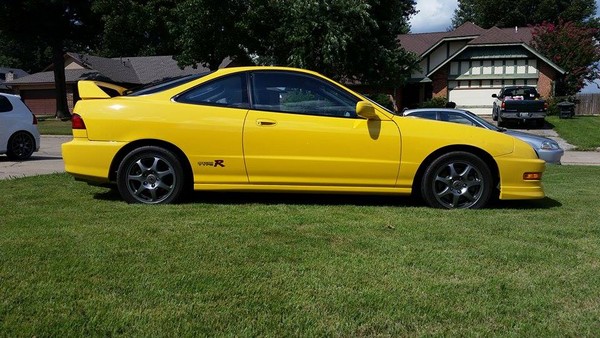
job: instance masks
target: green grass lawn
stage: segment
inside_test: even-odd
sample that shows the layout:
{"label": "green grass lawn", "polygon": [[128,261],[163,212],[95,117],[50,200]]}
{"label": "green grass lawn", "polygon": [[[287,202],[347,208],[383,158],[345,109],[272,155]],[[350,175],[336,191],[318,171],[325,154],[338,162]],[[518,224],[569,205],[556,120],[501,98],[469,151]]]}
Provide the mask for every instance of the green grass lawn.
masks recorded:
{"label": "green grass lawn", "polygon": [[600,147],[600,133],[598,132],[600,129],[600,116],[575,116],[569,119],[561,119],[557,116],[550,116],[545,119],[552,125],[554,130],[564,139],[571,144],[575,145],[578,150],[594,150]]}
{"label": "green grass lawn", "polygon": [[196,194],[187,204],[148,206],[126,204],[111,191],[77,182],[65,174],[0,181],[0,336],[277,336],[534,336],[594,336],[600,332],[600,193],[597,187],[600,167],[550,166],[545,175],[546,199],[526,202],[502,202],[488,209],[447,211],[427,208],[403,198],[389,197],[246,194]]}
{"label": "green grass lawn", "polygon": [[53,117],[49,117],[43,116],[45,117],[38,117],[38,129],[42,135],[72,135],[71,120],[66,121],[62,121]]}

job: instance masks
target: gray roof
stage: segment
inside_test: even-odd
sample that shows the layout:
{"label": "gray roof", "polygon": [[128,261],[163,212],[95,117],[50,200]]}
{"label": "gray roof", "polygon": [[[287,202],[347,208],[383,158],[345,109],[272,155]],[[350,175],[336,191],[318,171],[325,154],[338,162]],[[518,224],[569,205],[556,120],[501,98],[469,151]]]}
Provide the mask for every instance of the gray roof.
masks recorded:
{"label": "gray roof", "polygon": [[[177,65],[177,61],[171,56],[121,57],[123,58],[105,58],[91,55],[72,53],[67,53],[65,57],[69,57],[86,69],[65,69],[66,83],[73,83],[81,80],[92,79],[121,84],[144,84],[170,77],[200,73],[209,71],[208,68],[200,67],[194,68],[189,66],[182,69]],[[9,83],[18,85],[54,83],[54,77],[51,65],[46,71],[19,78]],[[220,68],[226,67],[232,63],[231,59],[227,58],[221,63]]]}
{"label": "gray roof", "polygon": [[[5,74],[11,72],[14,74],[14,78],[18,78],[23,77],[28,75],[28,73],[21,69],[5,67],[0,67],[0,73]],[[4,86],[5,80],[0,79],[0,90],[7,90],[9,89],[5,84]]]}
{"label": "gray roof", "polygon": [[403,48],[416,54],[422,57],[443,41],[460,39],[467,40],[469,45],[513,44],[529,44],[532,39],[532,28],[528,27],[508,28],[502,28],[493,27],[489,29],[482,28],[470,22],[467,22],[452,31],[414,34],[404,34],[397,37]]}

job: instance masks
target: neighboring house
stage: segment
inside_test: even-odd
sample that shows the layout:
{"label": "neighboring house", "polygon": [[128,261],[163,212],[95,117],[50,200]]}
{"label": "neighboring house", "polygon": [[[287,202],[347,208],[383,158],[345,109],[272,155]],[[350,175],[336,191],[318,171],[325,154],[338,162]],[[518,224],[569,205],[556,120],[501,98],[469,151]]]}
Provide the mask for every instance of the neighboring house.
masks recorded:
{"label": "neighboring house", "polygon": [[[65,73],[67,89],[67,101],[71,112],[74,105],[79,99],[77,88],[77,80],[98,80],[118,84],[128,88],[146,84],[166,78],[204,72],[209,70],[199,66],[198,68],[188,67],[181,69],[171,56],[159,56],[108,58],[73,53],[65,53]],[[35,114],[47,114],[54,115],[56,111],[56,96],[53,67],[51,65],[42,72],[33,74],[16,79],[9,82],[14,91],[21,96],[25,102]],[[231,60],[225,59],[220,67],[230,66]]]}
{"label": "neighboring house", "polygon": [[12,93],[11,88],[4,83],[9,81],[29,75],[28,73],[20,69],[12,68],[0,67],[0,92]]}
{"label": "neighboring house", "polygon": [[457,107],[470,110],[478,114],[491,114],[493,100],[490,96],[504,86],[513,85],[534,85],[543,97],[553,96],[555,81],[561,78],[565,71],[557,65],[531,47],[532,29],[528,27],[502,29],[495,27],[484,29],[472,23],[468,22],[449,32],[411,34],[399,35],[399,41],[404,49],[419,55],[421,71],[413,73],[410,82],[403,88],[400,99],[403,107],[412,108],[434,97],[444,97],[456,103]]}

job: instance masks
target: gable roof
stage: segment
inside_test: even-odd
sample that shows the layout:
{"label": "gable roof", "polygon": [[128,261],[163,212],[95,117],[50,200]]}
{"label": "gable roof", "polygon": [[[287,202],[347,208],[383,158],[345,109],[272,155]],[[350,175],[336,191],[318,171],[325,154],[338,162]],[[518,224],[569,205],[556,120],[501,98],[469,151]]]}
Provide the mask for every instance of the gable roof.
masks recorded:
{"label": "gable roof", "polygon": [[454,30],[447,32],[421,33],[417,34],[405,34],[398,36],[398,40],[403,48],[418,55],[422,59],[424,58],[441,44],[450,41],[467,41],[465,46],[451,56],[427,74],[428,77],[466,49],[470,48],[496,46],[519,46],[524,48],[545,62],[560,73],[565,74],[564,70],[553,62],[537,51],[530,45],[533,37],[531,27],[500,28],[494,27],[487,29],[482,28],[470,22],[466,22]]}
{"label": "gable roof", "polygon": [[[0,67],[0,74],[2,74],[13,73],[14,79],[18,78],[23,77],[28,75],[28,73],[21,69],[5,67]],[[0,90],[8,90],[9,88],[4,84],[6,81],[4,77],[0,79]]]}
{"label": "gable roof", "polygon": [[[193,74],[210,71],[204,67],[199,66],[196,68],[189,66],[182,69],[177,65],[177,61],[171,56],[155,56],[135,57],[107,58],[84,54],[72,53],[65,53],[65,60],[70,60],[82,68],[76,69],[65,68],[66,83],[72,83],[81,80],[91,79],[123,84],[135,85],[146,84],[166,78]],[[42,72],[19,78],[9,82],[9,84],[49,84],[54,82],[53,66],[51,65]],[[219,68],[226,67],[233,63],[230,58],[224,59]]]}

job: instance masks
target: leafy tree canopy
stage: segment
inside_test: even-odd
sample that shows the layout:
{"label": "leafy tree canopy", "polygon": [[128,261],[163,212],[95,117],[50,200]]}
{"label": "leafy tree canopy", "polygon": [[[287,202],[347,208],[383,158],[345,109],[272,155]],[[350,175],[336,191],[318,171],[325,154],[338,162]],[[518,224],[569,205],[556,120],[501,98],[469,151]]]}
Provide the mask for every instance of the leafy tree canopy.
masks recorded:
{"label": "leafy tree canopy", "polygon": [[243,0],[219,1],[209,0],[188,0],[178,5],[172,30],[176,39],[176,45],[182,50],[177,60],[183,65],[200,63],[215,69],[225,56],[235,57],[243,62],[251,58],[258,64],[271,64],[307,68],[323,73],[339,80],[360,81],[364,83],[376,83],[397,82],[409,77],[411,66],[416,63],[412,55],[400,48],[396,40],[397,35],[408,32],[408,17],[415,13],[414,0],[346,0],[330,1],[326,0],[310,1],[281,0],[277,1]]}
{"label": "leafy tree canopy", "polygon": [[557,23],[561,20],[565,22],[571,21],[578,22],[593,22],[597,25],[597,19],[595,18],[596,4],[594,0],[574,0],[570,1],[558,0],[541,0],[537,1],[525,0],[497,0],[493,1],[483,0],[459,0],[457,9],[455,10],[452,22],[455,28],[466,22],[472,22],[484,28],[489,28],[495,26],[502,28],[518,26],[522,27],[547,22]]}
{"label": "leafy tree canopy", "polygon": [[557,64],[567,71],[563,81],[559,82],[556,89],[558,95],[574,95],[589,81],[593,81],[600,78],[600,46],[595,38],[598,33],[598,29],[586,27],[577,23],[560,21],[559,24],[545,23],[535,26],[533,30],[533,46]]}

